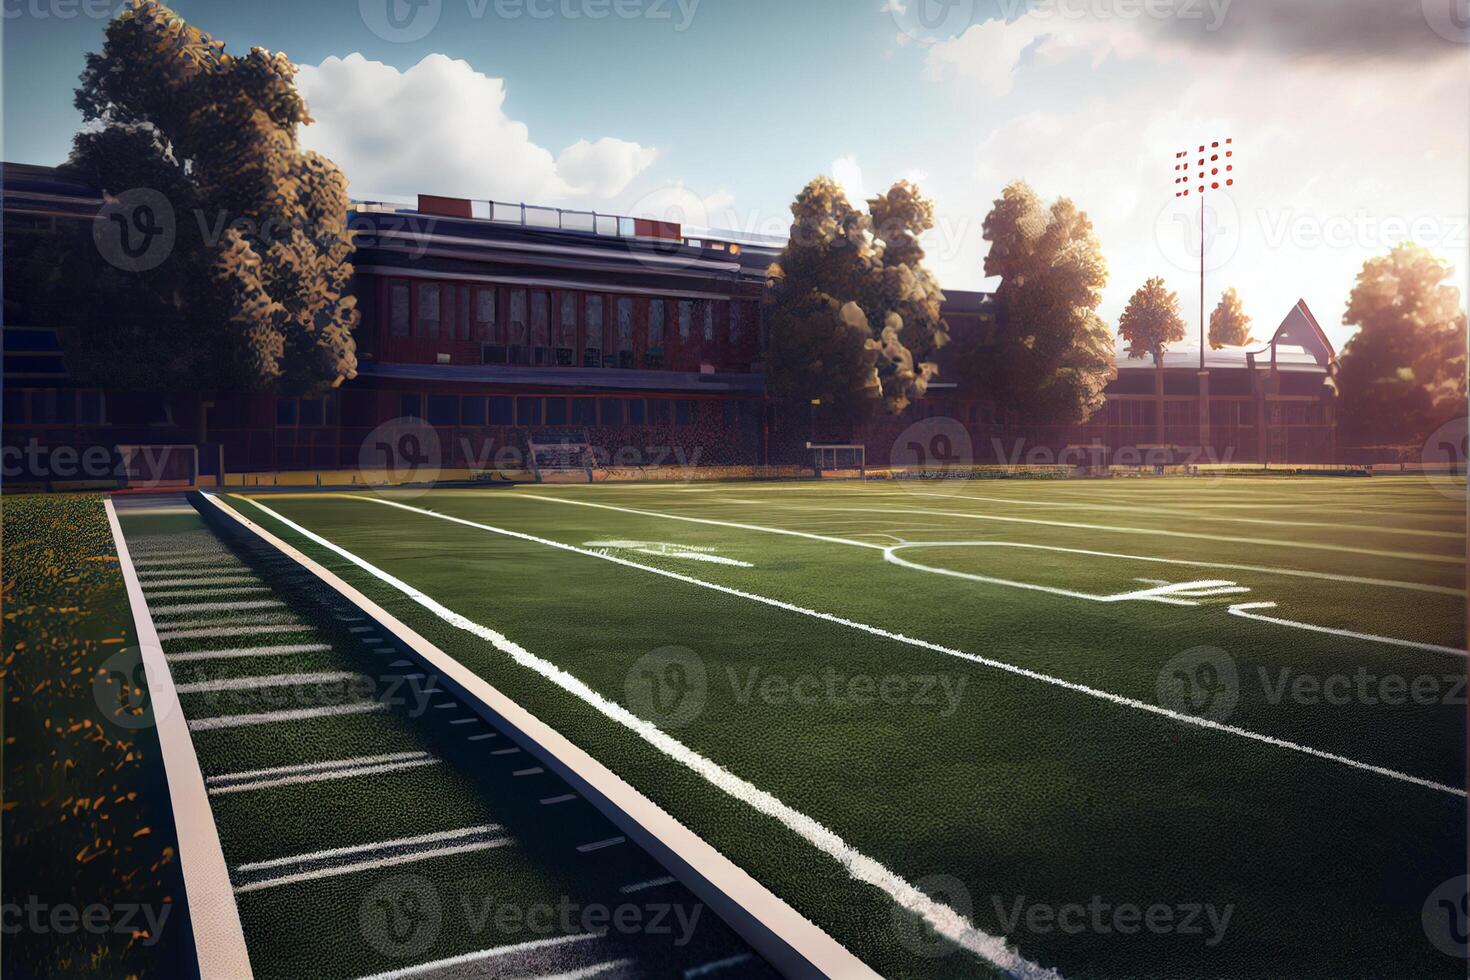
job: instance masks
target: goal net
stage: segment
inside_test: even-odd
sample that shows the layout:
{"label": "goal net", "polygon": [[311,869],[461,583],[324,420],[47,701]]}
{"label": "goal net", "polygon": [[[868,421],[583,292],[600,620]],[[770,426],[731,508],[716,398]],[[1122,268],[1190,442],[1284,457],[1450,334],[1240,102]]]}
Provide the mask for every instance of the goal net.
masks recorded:
{"label": "goal net", "polygon": [[594,476],[595,455],[586,431],[550,431],[535,433],[528,438],[529,459],[532,470],[539,482],[546,477],[568,474],[585,475],[588,482],[593,482]]}
{"label": "goal net", "polygon": [[813,453],[814,472],[817,477],[832,475],[866,475],[866,446],[859,444],[819,444],[807,443],[807,449]]}

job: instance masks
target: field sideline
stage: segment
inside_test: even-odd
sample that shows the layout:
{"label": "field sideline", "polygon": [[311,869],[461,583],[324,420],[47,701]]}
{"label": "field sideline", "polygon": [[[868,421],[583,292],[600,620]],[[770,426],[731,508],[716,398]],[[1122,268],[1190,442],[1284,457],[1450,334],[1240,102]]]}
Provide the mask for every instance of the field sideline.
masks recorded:
{"label": "field sideline", "polygon": [[[609,485],[333,494],[227,495],[221,499],[303,549],[588,750],[886,975],[1331,975],[1351,971],[1450,976],[1464,965],[1436,950],[1420,917],[1426,897],[1465,866],[1465,520],[1463,502],[1417,478]],[[1064,912],[1087,908],[1087,926],[1072,929]],[[1142,930],[1124,911],[1159,910]]]}

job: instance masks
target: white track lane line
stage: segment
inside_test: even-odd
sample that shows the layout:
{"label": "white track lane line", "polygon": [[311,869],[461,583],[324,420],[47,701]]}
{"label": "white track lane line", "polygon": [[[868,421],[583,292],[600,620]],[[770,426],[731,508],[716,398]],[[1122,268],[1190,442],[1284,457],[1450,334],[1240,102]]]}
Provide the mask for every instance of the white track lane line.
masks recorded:
{"label": "white track lane line", "polygon": [[299,685],[316,685],[356,680],[364,676],[354,672],[318,672],[245,677],[199,681],[175,685],[179,694],[216,693],[231,691],[243,691]]}
{"label": "white track lane line", "polygon": [[147,591],[147,596],[150,600],[168,598],[201,598],[237,595],[268,593],[272,591],[268,586],[232,586],[224,588],[199,588],[171,589],[163,591]]}
{"label": "white track lane line", "polygon": [[392,867],[438,858],[485,851],[510,845],[515,842],[510,838],[502,837],[464,844],[421,850],[393,856],[341,865],[333,865],[306,871],[297,872],[240,885],[234,888],[235,894],[244,894],[285,885],[366,871]]}
{"label": "white track lane line", "polygon": [[164,655],[170,663],[183,662],[192,662],[260,657],[261,658],[330,651],[332,647],[328,644],[315,643],[311,644],[281,645],[239,648],[216,650],[186,651]]}
{"label": "white track lane line", "polygon": [[235,869],[240,872],[256,871],[360,854],[387,849],[444,843],[472,836],[489,834],[505,830],[498,824],[472,826],[408,837],[328,849],[320,851],[241,864]]}
{"label": "white track lane line", "polygon": [[408,751],[404,752],[287,765],[208,776],[205,782],[210,785],[219,785],[234,782],[253,781],[265,778],[334,769],[356,767],[430,758],[426,751]]}
{"label": "white track lane line", "polygon": [[272,633],[314,632],[314,627],[304,623],[288,623],[284,624],[262,624],[207,628],[159,631],[159,640],[168,641],[184,639],[201,639],[249,636]]}
{"label": "white track lane line", "polygon": [[[375,503],[632,568],[823,621],[841,625],[879,637],[950,656],[1175,721],[1236,736],[1459,797],[1467,797],[1466,790],[1275,737],[1180,712],[1011,664],[811,609],[611,555],[603,555],[571,545],[373,497],[340,495],[345,499]],[[422,604],[431,603],[437,615],[454,617],[452,621],[470,631],[483,630],[512,646],[510,641],[443,606],[425,594],[332,543],[288,520],[252,498],[244,498],[251,504],[400,589]]]}
{"label": "white track lane line", "polygon": [[[1466,590],[1428,584],[1266,566],[1173,559],[1051,546],[1015,543],[1009,546],[1083,555],[1225,570],[1241,571],[1397,588],[1465,597]],[[515,493],[518,497],[552,503],[606,510],[662,519],[726,527],[772,534],[805,538],[881,551],[887,550],[885,545],[848,538],[811,534],[791,529],[738,523],[629,508],[608,504],[566,499],[543,494]],[[819,508],[836,512],[842,508]]]}
{"label": "white track lane line", "polygon": [[272,599],[259,599],[255,600],[217,601],[168,605],[150,605],[150,612],[155,616],[173,616],[214,612],[230,612],[285,608],[286,602]]}
{"label": "white track lane line", "polygon": [[[991,935],[975,927],[963,914],[922,892],[880,862],[852,848],[833,831],[696,752],[652,724],[599,694],[578,678],[530,652],[499,633],[449,609],[425,593],[253,499],[239,498],[315,543],[349,561],[387,585],[406,595],[438,618],[485,641],[522,666],[536,672],[639,737],[671,759],[694,771],[711,785],[780,823],[843,866],[854,879],[882,889],[894,902],[924,920],[937,932],[978,956],[1024,980],[1059,977],[1057,972],[1035,965],[1006,944],[1004,937]],[[539,775],[545,771],[539,766],[513,772],[513,776]],[[639,568],[647,567],[608,556],[604,560]],[[581,549],[557,544],[577,553]],[[685,578],[676,572],[667,577]]]}
{"label": "white track lane line", "polygon": [[449,977],[465,977],[479,974],[488,976],[494,974],[481,971],[462,971],[457,968],[537,950],[603,938],[606,931],[597,931],[535,940],[478,951],[362,977],[357,980],[404,980],[436,973]]}
{"label": "white track lane line", "polygon": [[206,577],[150,579],[141,583],[146,590],[171,587],[214,586],[259,582],[258,577],[253,575],[227,574],[219,574]]}
{"label": "white track lane line", "polygon": [[251,782],[244,782],[212,787],[208,791],[211,796],[222,795],[288,786],[380,775],[435,765],[440,761],[434,757],[416,760],[340,769],[331,769]]}
{"label": "white track lane line", "polygon": [[373,700],[346,704],[258,713],[232,715],[190,720],[188,724],[189,731],[205,731],[254,726],[345,715],[370,713],[387,709],[387,705]]}

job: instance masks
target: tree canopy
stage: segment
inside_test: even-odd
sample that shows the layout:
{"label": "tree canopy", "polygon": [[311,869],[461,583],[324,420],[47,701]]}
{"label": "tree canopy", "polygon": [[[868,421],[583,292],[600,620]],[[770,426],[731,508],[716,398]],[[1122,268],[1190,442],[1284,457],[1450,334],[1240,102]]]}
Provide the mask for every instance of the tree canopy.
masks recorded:
{"label": "tree canopy", "polygon": [[1445,282],[1453,271],[1423,247],[1406,242],[1364,264],[1350,297],[1343,323],[1360,328],[1343,350],[1339,380],[1342,395],[1340,414],[1346,441],[1362,445],[1418,442],[1443,423],[1466,413],[1466,354],[1467,326],[1460,289]]}
{"label": "tree canopy", "polygon": [[929,359],[949,339],[939,310],[944,299],[937,282],[923,263],[925,254],[918,239],[933,226],[933,205],[911,184],[902,181],[868,203],[868,213],[855,208],[832,179],[818,176],[803,189],[792,205],[793,222],[789,242],[769,271],[771,303],[767,377],[773,394],[798,401],[817,399],[843,417],[860,423],[880,407],[895,415],[924,394],[938,367]]}
{"label": "tree canopy", "polygon": [[74,372],[120,386],[165,386],[194,391],[271,388],[294,394],[337,385],[355,376],[355,299],[346,293],[352,270],[346,179],[332,161],[299,148],[296,127],[312,121],[294,85],[295,67],[284,55],[257,48],[241,58],[154,0],[136,0],[109,25],[102,52],[89,54],[75,103],[90,126],[76,136],[67,170],[105,192],[104,221],[112,221],[118,235],[169,235],[165,258],[136,267],[104,247],[105,222],[89,261],[72,265],[60,278],[74,299],[67,325],[78,341],[67,345]]}
{"label": "tree canopy", "polygon": [[1002,279],[996,294],[997,315],[991,336],[971,338],[955,359],[962,373],[990,395],[998,405],[1029,421],[1067,423],[1085,421],[1104,405],[1103,389],[1115,375],[1114,348],[1110,330],[1096,312],[1109,273],[1090,219],[1065,197],[1045,207],[1028,184],[1020,180],[1007,186],[984,222],[984,237],[992,244],[984,266],[985,275]]}
{"label": "tree canopy", "polygon": [[1119,334],[1129,345],[1127,354],[1131,359],[1152,355],[1158,362],[1170,344],[1179,342],[1185,335],[1185,325],[1179,313],[1177,293],[1169,291],[1162,277],[1152,277],[1133,294],[1120,320]]}
{"label": "tree canopy", "polygon": [[1236,289],[1232,287],[1224,292],[1218,305],[1212,312],[1209,323],[1208,341],[1213,350],[1228,346],[1239,347],[1257,342],[1250,333],[1252,320],[1244,311]]}

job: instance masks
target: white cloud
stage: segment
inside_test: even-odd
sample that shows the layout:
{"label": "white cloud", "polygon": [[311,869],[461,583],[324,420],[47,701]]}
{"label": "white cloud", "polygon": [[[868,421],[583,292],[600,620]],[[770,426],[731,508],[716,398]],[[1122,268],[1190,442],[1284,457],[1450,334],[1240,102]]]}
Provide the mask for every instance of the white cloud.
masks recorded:
{"label": "white cloud", "polygon": [[433,53],[406,71],[353,54],[345,58],[330,57],[317,66],[302,66],[296,81],[316,122],[301,131],[302,144],[331,158],[343,168],[357,197],[411,197],[418,193],[551,204],[584,197],[605,198],[620,194],[659,157],[657,150],[619,139],[580,140],[557,155],[532,141],[527,125],[505,115],[506,83],[476,71],[468,63]]}
{"label": "white cloud", "polygon": [[860,208],[868,198],[861,167],[854,156],[849,155],[835,160],[831,168],[833,179],[845,192],[849,202]]}
{"label": "white cloud", "polygon": [[1243,35],[1225,44],[1183,40],[1176,30],[1122,20],[1080,22],[1024,17],[1012,24],[989,22],[929,49],[925,76],[954,88],[974,113],[955,120],[956,131],[971,127],[978,136],[964,165],[949,160],[924,187],[935,199],[941,228],[928,248],[940,280],[952,288],[979,288],[988,245],[981,236],[981,220],[1007,181],[1024,177],[1045,197],[1069,196],[1093,218],[1112,272],[1102,311],[1114,324],[1129,295],[1150,275],[1163,274],[1179,295],[1187,322],[1198,318],[1197,230],[1174,220],[1173,152],[1200,140],[1234,137],[1237,185],[1220,201],[1223,236],[1212,255],[1205,291],[1208,309],[1226,286],[1237,286],[1260,331],[1272,329],[1299,298],[1305,298],[1338,344],[1351,332],[1340,324],[1348,293],[1363,262],[1407,238],[1417,239],[1456,267],[1464,281],[1470,201],[1461,163],[1470,134],[1464,115],[1446,108],[1462,104],[1470,69],[1464,58],[1377,56],[1370,61],[1288,54],[1284,41],[1250,43],[1257,26],[1249,19],[1233,26]]}

